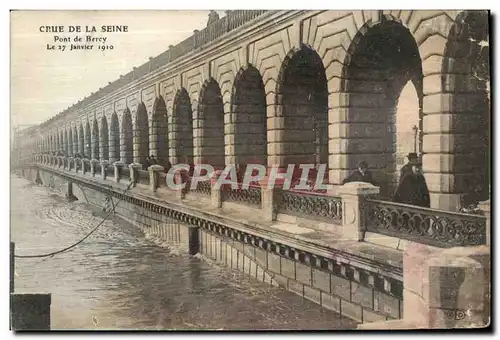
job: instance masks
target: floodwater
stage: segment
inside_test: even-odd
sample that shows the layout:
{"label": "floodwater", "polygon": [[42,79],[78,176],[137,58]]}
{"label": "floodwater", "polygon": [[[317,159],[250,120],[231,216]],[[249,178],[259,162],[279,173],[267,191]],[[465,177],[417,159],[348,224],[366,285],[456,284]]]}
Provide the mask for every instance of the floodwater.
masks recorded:
{"label": "floodwater", "polygon": [[[265,284],[199,256],[190,256],[145,235],[136,227],[116,218],[104,222],[100,228],[80,245],[67,252],[47,258],[24,259],[15,258],[15,293],[52,293],[51,318],[51,329],[120,330],[228,330],[347,329],[356,327],[356,323],[323,308],[290,292]],[[45,254],[62,249],[80,240],[104,218],[101,212],[82,202],[68,202],[47,188],[35,185],[22,178],[11,175],[11,238],[16,244],[15,251],[17,255]]]}

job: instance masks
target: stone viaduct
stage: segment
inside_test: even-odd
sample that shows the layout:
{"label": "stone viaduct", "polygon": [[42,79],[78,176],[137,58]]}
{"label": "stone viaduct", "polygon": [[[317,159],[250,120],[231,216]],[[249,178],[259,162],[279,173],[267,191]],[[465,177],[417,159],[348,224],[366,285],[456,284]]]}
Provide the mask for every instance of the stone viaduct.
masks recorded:
{"label": "stone viaduct", "polygon": [[141,163],[150,153],[175,165],[186,158],[195,164],[204,162],[217,166],[254,163],[284,167],[300,163],[328,163],[328,183],[339,185],[360,160],[367,161],[383,191],[391,186],[397,176],[396,155],[401,145],[413,145],[413,134],[399,133],[396,122],[401,111],[400,94],[409,83],[414,87],[414,120],[408,124],[416,126],[416,151],[421,157],[433,208],[456,210],[464,196],[479,186],[488,199],[490,136],[488,17],[487,11],[376,11],[231,11],[175,46],[169,46],[166,51],[38,126],[27,131],[32,137],[27,146],[36,146],[38,152],[64,152],[68,155],[83,154],[92,159]]}

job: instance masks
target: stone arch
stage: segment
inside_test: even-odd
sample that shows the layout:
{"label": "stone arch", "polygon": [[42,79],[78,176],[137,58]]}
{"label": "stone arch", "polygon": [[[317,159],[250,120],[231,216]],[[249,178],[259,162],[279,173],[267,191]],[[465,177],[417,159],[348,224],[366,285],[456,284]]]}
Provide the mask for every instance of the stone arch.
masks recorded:
{"label": "stone arch", "polygon": [[236,76],[232,90],[231,101],[231,110],[234,114],[234,121],[231,122],[234,127],[234,146],[235,164],[258,164],[267,165],[267,126],[266,95],[263,81],[259,71],[253,65],[249,65],[241,69]]}
{"label": "stone arch", "polygon": [[[359,161],[364,160],[374,172],[375,181],[381,188],[381,196],[392,196],[397,182],[396,161],[396,147],[399,143],[396,128],[396,114],[399,97],[403,89],[409,81],[413,82],[421,104],[423,99],[422,84],[422,64],[416,40],[410,30],[397,20],[382,16],[380,21],[374,24],[368,22],[357,32],[349,47],[342,71],[340,106],[345,105],[345,117],[341,122],[330,127],[332,137],[337,137],[338,146],[334,153],[337,164],[331,168],[342,170],[336,180],[341,182],[348,172],[356,168]],[[421,110],[419,107],[418,121],[407,123],[418,126],[422,131]]]}
{"label": "stone arch", "polygon": [[107,119],[105,115],[103,115],[101,119],[100,138],[99,137],[100,145],[100,159],[103,160],[109,160],[109,133]]}
{"label": "stone arch", "polygon": [[200,149],[202,162],[210,164],[216,169],[224,167],[225,163],[224,117],[224,111],[221,91],[217,82],[212,78],[205,82],[200,92],[200,99],[198,105],[198,127],[201,128],[202,134]]}
{"label": "stone arch", "polygon": [[189,163],[194,162],[193,155],[193,115],[192,111],[191,100],[187,91],[185,88],[181,88],[175,95],[172,113],[172,123],[170,127],[170,137],[171,146],[174,152],[172,154],[175,158],[173,163],[178,163],[183,162],[183,158],[186,157]]}
{"label": "stone arch", "polygon": [[[276,102],[282,130],[278,135],[282,143],[282,164],[286,166],[290,164],[328,164],[328,84],[323,63],[318,53],[304,44],[299,48],[294,48],[285,57],[278,76],[276,94]],[[308,174],[315,178],[314,172]]]}
{"label": "stone arch", "polygon": [[449,165],[450,188],[441,188],[446,192],[456,193],[461,196],[461,205],[465,206],[489,198],[491,169],[490,150],[491,139],[490,134],[490,78],[489,55],[489,17],[487,11],[463,11],[458,14],[450,30],[444,50],[441,77],[441,88],[447,97],[440,115],[447,118],[440,125],[440,131],[445,135],[446,145],[442,146],[449,154],[445,163]]}
{"label": "stone arch", "polygon": [[79,153],[82,155],[84,155],[85,151],[85,145],[84,132],[83,123],[80,123],[79,126],[78,130],[79,148]]}
{"label": "stone arch", "polygon": [[149,126],[147,110],[145,104],[142,102],[140,102],[137,108],[135,117],[134,134],[134,162],[137,163],[144,164],[145,160],[149,155]]}
{"label": "stone arch", "polygon": [[150,146],[151,154],[155,155],[157,159],[158,164],[163,166],[167,163],[169,156],[168,125],[166,105],[164,100],[161,95],[158,99],[157,97],[153,106],[152,125],[150,139]]}
{"label": "stone arch", "polygon": [[92,157],[92,133],[90,128],[90,124],[88,120],[87,119],[85,126],[85,156],[89,158],[90,160]]}
{"label": "stone arch", "polygon": [[118,115],[114,111],[111,117],[110,127],[109,134],[109,160],[112,162],[116,161],[120,159],[120,135]]}
{"label": "stone arch", "polygon": [[124,110],[122,118],[121,130],[120,132],[121,140],[120,157],[123,162],[127,164],[133,163],[133,150],[134,146],[133,133],[133,128],[132,117],[129,109],[128,108]]}
{"label": "stone arch", "polygon": [[100,150],[99,145],[100,147],[99,138],[99,127],[97,119],[94,118],[93,123],[91,143],[91,147],[92,159],[100,160]]}

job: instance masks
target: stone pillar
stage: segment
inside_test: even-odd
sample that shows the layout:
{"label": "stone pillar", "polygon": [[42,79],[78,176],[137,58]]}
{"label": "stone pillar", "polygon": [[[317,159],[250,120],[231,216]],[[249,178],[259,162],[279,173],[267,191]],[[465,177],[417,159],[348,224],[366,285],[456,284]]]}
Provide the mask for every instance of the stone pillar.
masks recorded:
{"label": "stone pillar", "polygon": [[135,187],[137,183],[138,179],[138,170],[142,169],[142,165],[137,163],[133,163],[129,165],[130,173],[130,180],[133,184],[132,183],[132,187]]}
{"label": "stone pillar", "polygon": [[159,173],[164,171],[164,167],[159,165],[151,165],[148,169],[149,175],[150,189],[154,192],[156,192],[158,187],[159,187]]}
{"label": "stone pillar", "polygon": [[79,158],[75,158],[74,161],[75,172],[78,173],[79,171],[79,167],[81,163],[81,160]]}
{"label": "stone pillar", "polygon": [[368,197],[378,195],[380,191],[379,187],[373,186],[372,184],[361,182],[350,182],[338,188],[337,193],[342,199],[342,232],[344,239],[363,241],[365,229],[365,213],[363,209],[363,200]]}
{"label": "stone pillar", "polygon": [[268,184],[269,177],[267,176],[260,181],[261,189],[262,211],[263,218],[267,221],[272,221],[276,220],[277,214],[277,203],[275,199],[279,193],[280,188],[275,185],[271,188]]}
{"label": "stone pillar", "polygon": [[120,161],[117,161],[113,163],[114,169],[114,181],[117,183],[119,183],[122,175],[122,170],[125,165],[126,164]]}
{"label": "stone pillar", "polygon": [[107,160],[103,160],[100,162],[101,166],[101,176],[104,181],[107,177],[107,170],[108,162]]}
{"label": "stone pillar", "polygon": [[86,173],[85,164],[85,159],[81,159],[82,174],[85,174]]}
{"label": "stone pillar", "polygon": [[422,328],[455,328],[484,327],[489,323],[490,313],[490,250],[488,246],[463,247],[450,248],[444,250],[415,243],[411,243],[406,249],[403,256],[404,306],[404,320],[409,323]]}
{"label": "stone pillar", "polygon": [[224,185],[223,185],[219,188],[215,189],[215,184],[218,178],[222,172],[222,170],[216,170],[213,175],[211,179],[211,203],[212,207],[217,208],[221,208],[222,206],[222,192]]}
{"label": "stone pillar", "polygon": [[91,176],[94,177],[95,177],[95,166],[99,161],[95,159],[92,159],[90,162],[90,168]]}
{"label": "stone pillar", "polygon": [[485,230],[486,236],[486,245],[490,246],[491,244],[491,217],[490,204],[490,200],[488,199],[487,201],[479,202],[478,207],[483,213],[486,218],[486,232]]}

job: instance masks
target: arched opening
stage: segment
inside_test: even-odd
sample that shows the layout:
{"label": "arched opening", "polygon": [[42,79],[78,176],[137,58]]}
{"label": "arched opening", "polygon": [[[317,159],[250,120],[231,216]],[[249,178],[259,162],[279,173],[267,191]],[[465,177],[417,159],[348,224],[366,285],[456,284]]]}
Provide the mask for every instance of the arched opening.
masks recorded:
{"label": "arched opening", "polygon": [[100,155],[99,144],[99,129],[97,119],[93,119],[92,139],[92,148],[91,152],[92,154],[92,158],[95,159],[99,160]]}
{"label": "arched opening", "polygon": [[[408,120],[396,118],[397,104],[403,89],[410,80],[414,83],[419,98],[422,98],[422,75],[421,60],[416,42],[410,31],[398,22],[383,19],[381,23],[359,32],[349,49],[350,61],[346,60],[342,84],[342,90],[349,95],[348,101],[349,105],[346,130],[347,145],[342,152],[346,154],[347,171],[355,169],[360,161],[365,160],[373,173],[376,184],[380,187],[381,196],[392,197],[398,177],[396,164],[397,146],[404,144],[405,135],[400,135],[396,129],[396,121],[400,122],[400,131],[405,131],[412,128],[415,123],[412,117]],[[419,122],[416,126],[421,127],[421,115],[419,110],[410,116],[419,115]],[[416,152],[420,154],[420,148]]]}
{"label": "arched opening", "polygon": [[[293,164],[328,164],[328,90],[325,69],[319,55],[310,48],[303,46],[301,49],[286,59],[281,71],[278,93],[282,96],[278,98],[278,102],[282,107],[282,113],[284,122],[283,141],[283,157],[284,165]],[[315,173],[309,172],[310,177],[315,179]]]}
{"label": "arched opening", "polygon": [[104,114],[101,120],[100,139],[101,160],[109,160],[109,136],[108,125],[106,117]]}
{"label": "arched opening", "polygon": [[68,130],[68,155],[71,156],[73,155],[73,132],[71,127],[69,127]]}
{"label": "arched opening", "polygon": [[86,122],[85,131],[85,156],[89,158],[90,160],[92,157],[92,152],[91,154],[92,144],[91,131],[89,121]]}
{"label": "arched opening", "polygon": [[117,114],[114,112],[111,117],[110,131],[109,138],[110,136],[109,145],[109,157],[112,162],[116,161],[120,159],[120,138],[119,123]]}
{"label": "arched opening", "polygon": [[120,148],[121,155],[121,159],[124,163],[129,164],[133,163],[133,128],[132,119],[130,111],[126,109],[123,114],[122,119],[121,143],[121,150]]}
{"label": "arched opening", "polygon": [[233,91],[232,106],[232,112],[234,112],[234,145],[235,159],[237,164],[258,164],[267,165],[267,125],[266,98],[264,86],[261,75],[255,67],[250,66],[239,74],[236,78]]}
{"label": "arched opening", "polygon": [[174,139],[171,141],[176,154],[176,159],[178,163],[182,161],[185,156],[190,164],[193,162],[193,121],[191,104],[189,96],[186,90],[183,88],[177,92],[174,100],[173,111],[172,124],[171,128],[173,133]]}
{"label": "arched opening", "polygon": [[79,141],[79,153],[82,155],[86,154],[85,153],[85,149],[84,132],[83,126],[81,123],[79,126],[79,131],[78,135]]}
{"label": "arched opening", "polygon": [[454,138],[453,153],[454,164],[453,173],[455,180],[455,192],[465,194],[463,205],[469,204],[488,199],[490,195],[490,170],[491,166],[490,157],[491,130],[490,117],[490,84],[488,11],[465,11],[458,16],[455,23],[451,29],[446,46],[442,80],[444,89],[447,85],[451,93],[450,109],[452,124],[450,128]]}
{"label": "arched opening", "polygon": [[202,162],[210,164],[216,169],[220,169],[224,168],[225,162],[224,120],[223,102],[220,87],[214,79],[211,79],[204,84],[200,94],[199,107],[199,118],[202,131],[201,150],[201,154]]}
{"label": "arched opening", "polygon": [[134,139],[134,162],[137,163],[144,164],[144,163],[149,155],[149,128],[147,111],[145,105],[141,102],[138,107],[137,110],[135,122]]}
{"label": "arched opening", "polygon": [[157,161],[159,165],[165,166],[168,160],[169,156],[168,135],[167,112],[165,102],[161,96],[156,99],[153,110],[152,129],[151,142],[151,153],[156,155]]}
{"label": "arched opening", "polygon": [[395,130],[393,134],[393,150],[396,150],[396,170],[392,186],[395,187],[400,179],[400,173],[401,169],[408,160],[407,156],[410,153],[420,153],[419,137],[418,133],[420,124],[420,109],[421,107],[419,97],[416,89],[412,81],[408,81],[402,90],[397,102],[396,113],[394,116],[395,120]]}

